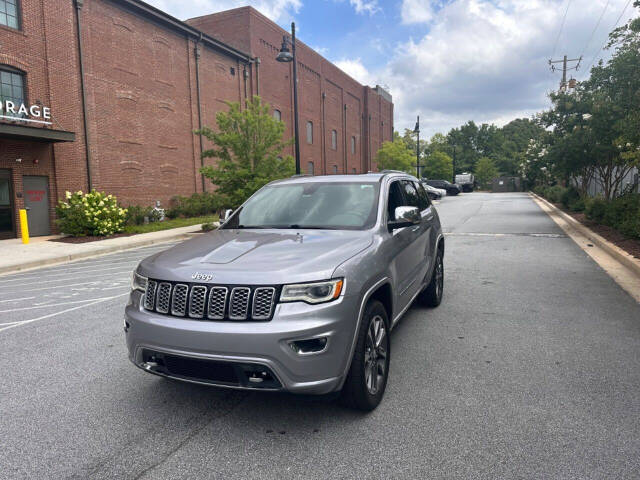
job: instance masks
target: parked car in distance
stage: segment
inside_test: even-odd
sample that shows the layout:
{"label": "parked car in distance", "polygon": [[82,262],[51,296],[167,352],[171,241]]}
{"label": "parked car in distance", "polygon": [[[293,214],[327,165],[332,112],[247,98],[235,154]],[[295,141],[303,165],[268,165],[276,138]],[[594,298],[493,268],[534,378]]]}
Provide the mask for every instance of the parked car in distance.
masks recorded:
{"label": "parked car in distance", "polygon": [[475,187],[475,177],[473,174],[464,172],[466,173],[459,174],[455,176],[455,183],[461,186],[463,192],[472,192]]}
{"label": "parked car in distance", "polygon": [[422,184],[431,200],[440,200],[444,197],[446,196],[446,190],[433,187],[429,185],[423,180],[422,179]]}
{"label": "parked car in distance", "polygon": [[433,180],[429,179],[431,180],[426,180],[426,183],[431,186],[436,188],[440,188],[446,190],[447,195],[452,196],[458,195],[462,190],[460,186],[456,184],[451,183],[446,180]]}
{"label": "parked car in distance", "polygon": [[216,229],[144,259],[133,272],[132,289],[125,311],[124,326],[129,358],[136,366],[151,374],[194,383],[249,390],[283,391],[308,394],[326,394],[340,391],[346,403],[358,409],[372,410],[381,402],[387,383],[391,356],[389,333],[415,300],[435,308],[442,301],[444,272],[443,261],[445,245],[439,217],[420,181],[411,175],[393,172],[356,175],[298,176],[270,183],[253,195]]}

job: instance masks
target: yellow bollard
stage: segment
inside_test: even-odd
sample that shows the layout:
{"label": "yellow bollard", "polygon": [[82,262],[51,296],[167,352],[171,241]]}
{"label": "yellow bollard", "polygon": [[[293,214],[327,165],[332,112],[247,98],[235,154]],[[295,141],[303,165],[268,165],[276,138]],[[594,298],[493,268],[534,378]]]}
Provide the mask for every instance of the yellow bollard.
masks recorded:
{"label": "yellow bollard", "polygon": [[22,241],[23,244],[29,244],[29,235],[27,215],[27,209],[20,209],[19,212]]}

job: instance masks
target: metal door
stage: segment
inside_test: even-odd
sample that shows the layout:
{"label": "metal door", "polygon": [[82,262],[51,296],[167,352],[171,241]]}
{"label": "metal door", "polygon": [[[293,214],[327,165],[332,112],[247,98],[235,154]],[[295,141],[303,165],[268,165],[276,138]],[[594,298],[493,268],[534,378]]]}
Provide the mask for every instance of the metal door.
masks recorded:
{"label": "metal door", "polygon": [[10,170],[4,170],[0,169],[0,239],[10,238],[14,238],[15,234],[13,198],[11,178],[11,174]]}
{"label": "metal door", "polygon": [[23,194],[25,206],[28,211],[28,226],[30,236],[42,236],[51,234],[50,226],[48,177],[44,176],[23,176]]}

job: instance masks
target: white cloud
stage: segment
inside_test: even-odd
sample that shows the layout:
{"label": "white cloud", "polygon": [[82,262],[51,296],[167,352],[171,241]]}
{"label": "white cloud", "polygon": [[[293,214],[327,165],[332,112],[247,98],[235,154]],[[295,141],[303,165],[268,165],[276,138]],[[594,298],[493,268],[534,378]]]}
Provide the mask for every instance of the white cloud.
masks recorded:
{"label": "white cloud", "polygon": [[401,8],[401,16],[402,22],[406,24],[423,23],[427,23],[431,21],[435,15],[431,0],[403,0]]}
{"label": "white cloud", "polygon": [[363,64],[360,58],[354,59],[344,59],[334,62],[336,66],[345,72],[360,83],[366,85],[373,85],[375,82],[371,74]]}
{"label": "white cloud", "polygon": [[293,13],[297,13],[302,6],[302,0],[191,0],[186,2],[183,0],[146,0],[147,2],[164,11],[180,19],[185,19],[249,5],[255,8],[272,20],[278,22],[282,22],[290,20]]}
{"label": "white cloud", "polygon": [[[397,129],[412,126],[418,113],[430,133],[447,130],[471,119],[502,124],[518,116],[527,116],[548,107],[547,93],[558,86],[560,76],[549,71],[547,61],[552,53],[563,9],[561,0],[455,0],[443,5],[438,1],[404,0],[401,11],[404,22],[406,13],[412,19],[411,23],[424,22],[428,30],[421,38],[411,39],[396,46],[393,58],[385,65],[368,72],[369,78],[381,79],[389,85],[394,99]],[[591,0],[571,8],[555,55],[579,56],[607,0]],[[601,45],[627,0],[612,0],[596,36],[585,56],[584,68]],[[574,72],[579,80],[587,74],[582,71]]]}
{"label": "white cloud", "polygon": [[349,0],[350,4],[354,7],[357,13],[367,13],[371,15],[374,14],[380,10],[377,0]]}

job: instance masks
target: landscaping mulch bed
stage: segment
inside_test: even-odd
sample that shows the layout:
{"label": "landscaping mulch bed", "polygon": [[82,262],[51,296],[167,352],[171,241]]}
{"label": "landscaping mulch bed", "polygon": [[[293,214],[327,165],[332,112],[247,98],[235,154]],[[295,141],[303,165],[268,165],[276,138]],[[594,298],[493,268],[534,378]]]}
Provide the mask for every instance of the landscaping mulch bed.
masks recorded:
{"label": "landscaping mulch bed", "polygon": [[640,259],[640,240],[627,237],[611,227],[597,223],[588,219],[584,213],[573,212],[566,209],[560,204],[553,204],[558,208],[574,218],[584,225],[610,242],[614,244],[636,258]]}
{"label": "landscaping mulch bed", "polygon": [[132,236],[138,234],[132,233],[121,233],[108,236],[92,236],[78,237],[68,236],[55,239],[51,239],[47,241],[66,243],[71,243],[75,244],[86,243],[96,241],[100,241],[115,238]]}

